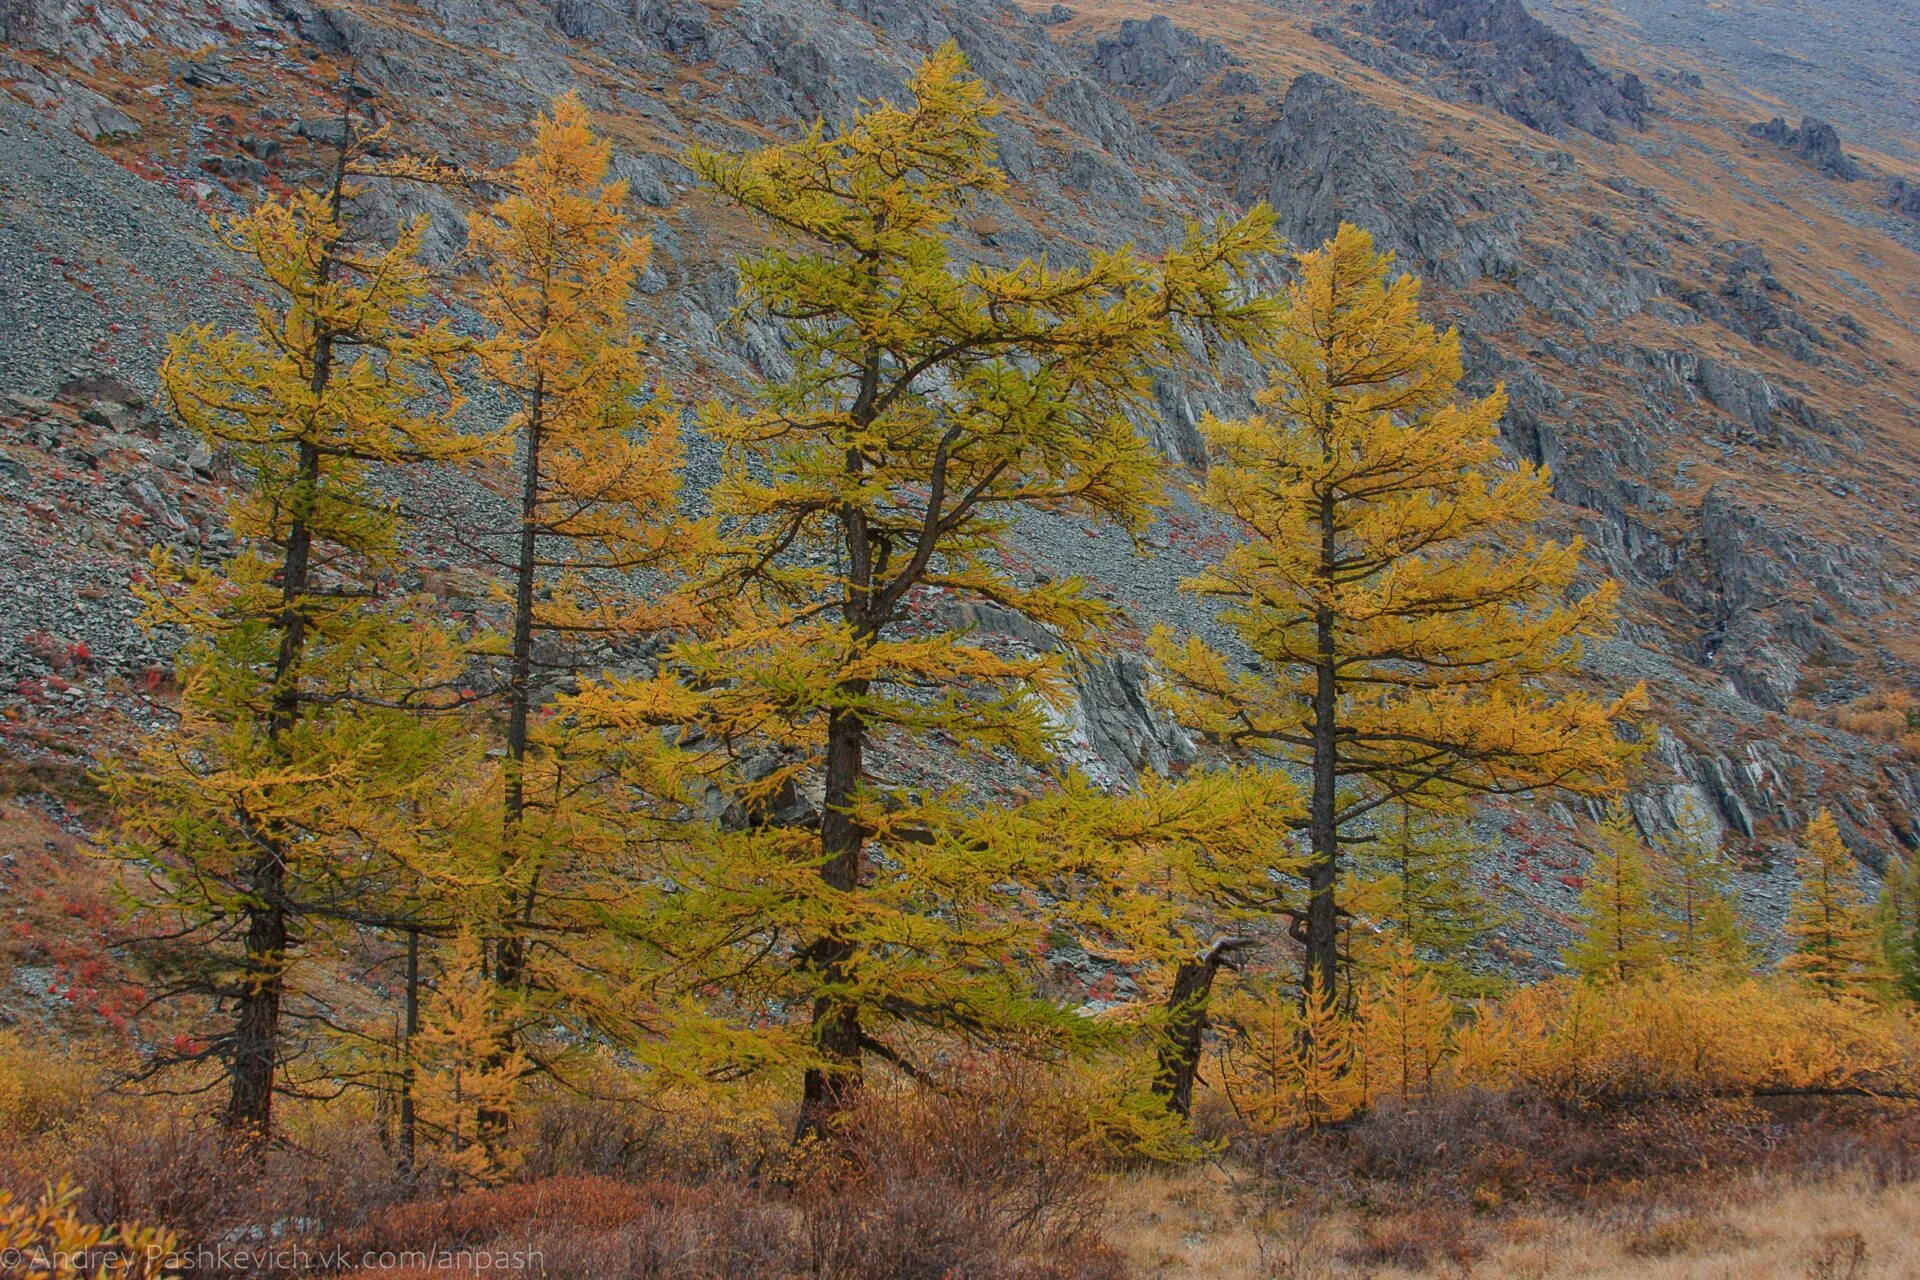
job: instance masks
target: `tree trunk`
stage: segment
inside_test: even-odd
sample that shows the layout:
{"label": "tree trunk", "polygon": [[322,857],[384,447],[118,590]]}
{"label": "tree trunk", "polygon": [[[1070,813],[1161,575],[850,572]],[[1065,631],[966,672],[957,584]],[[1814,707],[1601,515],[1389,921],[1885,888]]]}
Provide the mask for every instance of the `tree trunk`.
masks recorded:
{"label": "tree trunk", "polygon": [[399,1106],[399,1141],[401,1168],[404,1179],[411,1182],[415,1171],[416,1141],[416,1124],[414,1091],[416,1074],[413,1057],[413,1041],[418,1032],[419,952],[419,935],[417,929],[409,929],[407,948],[407,979],[403,1046],[402,1087]]}
{"label": "tree trunk", "polygon": [[[836,891],[853,893],[861,882],[864,834],[849,812],[864,769],[864,725],[854,712],[837,709],[829,718],[822,825],[822,880]],[[812,1013],[812,1037],[824,1062],[806,1071],[797,1137],[817,1133],[829,1117],[852,1101],[862,1087],[862,1030],[857,1004],[831,992],[817,997]],[[845,938],[828,937],[816,940],[808,949],[807,963],[818,972],[821,981],[830,986],[842,984],[853,948]],[[851,682],[844,691],[852,698],[865,697],[867,681]]]}
{"label": "tree trunk", "polygon": [[[1309,896],[1306,923],[1306,960],[1303,999],[1310,990],[1329,997],[1337,991],[1338,933],[1336,893],[1338,870],[1337,787],[1337,693],[1335,659],[1335,621],[1331,607],[1323,600],[1316,608],[1315,621],[1317,648],[1315,666],[1316,685],[1313,706],[1309,830],[1312,856],[1308,869]],[[1326,590],[1330,590],[1336,550],[1333,498],[1327,494],[1321,502],[1322,566]]]}
{"label": "tree trunk", "polygon": [[[241,909],[247,920],[241,986],[236,998],[235,1023],[229,1058],[230,1094],[223,1127],[252,1141],[263,1141],[270,1133],[274,1078],[277,1072],[280,1016],[283,1001],[285,955],[291,934],[285,887],[287,868],[276,832],[261,829],[246,881],[246,897]],[[298,603],[310,584],[311,530],[305,518],[297,517],[290,527],[281,574],[283,608],[277,624],[281,632],[268,728],[270,738],[276,741],[293,727],[299,717],[298,672],[305,639],[305,618]],[[302,444],[299,457],[305,505],[320,477],[320,458],[314,445]],[[324,332],[318,340],[315,382],[323,386],[332,341]]]}
{"label": "tree trunk", "polygon": [[282,970],[289,932],[286,912],[278,904],[285,869],[276,854],[263,852],[256,857],[248,887],[256,902],[247,906],[248,927],[245,940],[243,988],[236,1002],[236,1015],[230,1055],[230,1093],[223,1126],[247,1143],[264,1142],[271,1130],[273,1088],[278,1059],[278,1038],[283,989]]}
{"label": "tree trunk", "polygon": [[1166,1099],[1169,1110],[1184,1119],[1190,1118],[1192,1089],[1196,1079],[1204,1035],[1208,1025],[1208,1006],[1211,988],[1220,967],[1235,967],[1234,952],[1254,945],[1254,939],[1242,937],[1223,937],[1179,967],[1167,1000],[1167,1022],[1151,1092]]}
{"label": "tree trunk", "polygon": [[[516,577],[509,677],[509,709],[503,801],[503,835],[510,868],[518,861],[524,807],[524,765],[528,747],[531,694],[531,661],[542,438],[543,378],[536,378],[529,412]],[[494,978],[505,988],[518,984],[524,964],[524,946],[519,934],[507,926],[497,941]]]}

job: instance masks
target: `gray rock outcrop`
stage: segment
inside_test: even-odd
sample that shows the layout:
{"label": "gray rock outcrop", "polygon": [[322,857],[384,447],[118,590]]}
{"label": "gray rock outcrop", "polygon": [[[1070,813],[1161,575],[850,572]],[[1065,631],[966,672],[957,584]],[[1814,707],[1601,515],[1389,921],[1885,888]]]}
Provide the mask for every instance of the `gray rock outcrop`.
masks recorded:
{"label": "gray rock outcrop", "polygon": [[[1594,64],[1577,44],[1533,17],[1519,0],[1374,0],[1358,13],[1355,33],[1338,26],[1315,30],[1353,56],[1397,75],[1446,86],[1459,98],[1486,105],[1542,133],[1556,136],[1576,129],[1604,138],[1615,138],[1617,126],[1642,128],[1650,105],[1649,91],[1637,74],[1615,78]],[[1368,36],[1380,42],[1379,52],[1369,47]]]}
{"label": "gray rock outcrop", "polygon": [[1838,131],[1829,122],[1811,117],[1803,117],[1799,128],[1790,127],[1781,116],[1749,125],[1747,133],[1790,151],[1814,169],[1842,181],[1850,181],[1860,176],[1860,166],[1845,154]]}

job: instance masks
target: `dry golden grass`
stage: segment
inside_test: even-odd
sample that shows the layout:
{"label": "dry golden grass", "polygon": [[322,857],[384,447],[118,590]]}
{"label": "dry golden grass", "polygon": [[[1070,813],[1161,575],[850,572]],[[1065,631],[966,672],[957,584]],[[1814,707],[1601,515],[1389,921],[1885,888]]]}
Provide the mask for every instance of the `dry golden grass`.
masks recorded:
{"label": "dry golden grass", "polygon": [[[1322,1213],[1285,1206],[1272,1200],[1271,1184],[1250,1173],[1214,1166],[1173,1172],[1149,1172],[1117,1178],[1111,1190],[1112,1222],[1106,1236],[1141,1280],[1422,1280],[1472,1276],[1476,1280],[1907,1280],[1920,1274],[1920,1184],[1884,1185],[1860,1175],[1808,1182],[1757,1176],[1645,1203],[1484,1216],[1404,1204]],[[1411,1269],[1378,1259],[1402,1238],[1431,1255]]]}

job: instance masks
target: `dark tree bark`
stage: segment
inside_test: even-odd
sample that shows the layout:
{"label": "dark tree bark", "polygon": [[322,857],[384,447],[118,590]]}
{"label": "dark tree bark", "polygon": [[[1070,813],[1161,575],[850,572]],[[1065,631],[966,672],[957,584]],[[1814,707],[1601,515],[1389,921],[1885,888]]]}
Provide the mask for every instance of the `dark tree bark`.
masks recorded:
{"label": "dark tree bark", "polygon": [[[1308,868],[1308,904],[1306,916],[1306,961],[1302,995],[1314,990],[1328,996],[1338,990],[1338,919],[1336,897],[1339,835],[1337,816],[1338,741],[1337,734],[1338,695],[1335,650],[1335,621],[1331,608],[1323,603],[1316,609],[1315,693],[1313,707],[1309,833],[1312,858]],[[1330,494],[1321,498],[1321,570],[1330,588],[1337,552],[1334,505]]]}
{"label": "dark tree bark", "polygon": [[414,1089],[416,1075],[413,1058],[413,1040],[418,1033],[419,951],[419,930],[409,928],[407,947],[407,972],[401,1092],[399,1103],[399,1134],[400,1164],[403,1178],[410,1182],[414,1176],[416,1149],[416,1125]]}
{"label": "dark tree bark", "polygon": [[1237,968],[1236,953],[1256,944],[1253,938],[1232,936],[1220,938],[1178,968],[1167,1002],[1167,1024],[1151,1092],[1166,1099],[1169,1110],[1183,1118],[1190,1118],[1192,1091],[1197,1076],[1201,1050],[1208,1023],[1208,1007],[1211,989],[1220,967]]}
{"label": "dark tree bark", "polygon": [[[526,455],[523,476],[521,520],[516,563],[513,627],[508,686],[509,706],[503,798],[503,832],[506,855],[510,861],[518,859],[521,828],[525,810],[524,769],[529,740],[534,593],[536,584],[543,412],[543,383],[537,377],[528,416]],[[519,984],[524,966],[524,946],[521,937],[509,926],[497,940],[494,959],[494,979],[506,988]],[[532,911],[531,885],[526,910]]]}

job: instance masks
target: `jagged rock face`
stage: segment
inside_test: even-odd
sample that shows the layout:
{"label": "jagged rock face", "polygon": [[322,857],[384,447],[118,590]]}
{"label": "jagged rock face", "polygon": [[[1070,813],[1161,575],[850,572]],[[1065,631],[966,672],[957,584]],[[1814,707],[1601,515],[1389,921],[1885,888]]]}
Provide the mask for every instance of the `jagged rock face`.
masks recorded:
{"label": "jagged rock face", "polygon": [[1331,236],[1343,221],[1367,227],[1382,245],[1400,252],[1415,270],[1442,282],[1460,284],[1482,276],[1509,280],[1519,271],[1518,225],[1526,204],[1524,193],[1479,182],[1429,149],[1407,127],[1339,83],[1313,72],[1296,78],[1286,91],[1279,116],[1265,135],[1238,160],[1234,186],[1243,199],[1269,201],[1280,215],[1283,233],[1295,244],[1314,245]]}
{"label": "jagged rock face", "polygon": [[1121,89],[1144,93],[1154,105],[1163,105],[1197,90],[1211,73],[1236,62],[1222,46],[1174,25],[1164,14],[1145,21],[1124,19],[1115,35],[1098,39],[1091,57],[1091,71],[1103,82]]}
{"label": "jagged rock face", "polygon": [[[1604,138],[1614,138],[1616,125],[1641,128],[1649,105],[1648,90],[1636,74],[1616,80],[1594,64],[1577,45],[1539,21],[1517,0],[1372,0],[1359,19],[1360,32],[1381,38],[1391,50],[1411,56],[1466,100],[1485,104],[1543,133],[1558,135],[1576,129]],[[1362,46],[1332,28],[1329,34],[1351,53]]]}
{"label": "jagged rock face", "polygon": [[1798,128],[1791,128],[1782,117],[1774,117],[1769,121],[1752,124],[1748,128],[1749,133],[1795,153],[1802,160],[1817,170],[1842,181],[1850,181],[1859,176],[1859,166],[1845,154],[1837,130],[1829,122],[1805,116]]}
{"label": "jagged rock face", "polygon": [[1720,278],[1712,289],[1681,289],[1679,299],[1703,316],[1749,339],[1785,352],[1797,359],[1810,360],[1813,347],[1828,345],[1820,330],[1792,309],[1793,296],[1773,273],[1772,266],[1763,250],[1752,244],[1732,243],[1722,246],[1726,256],[1716,255],[1709,262]]}

